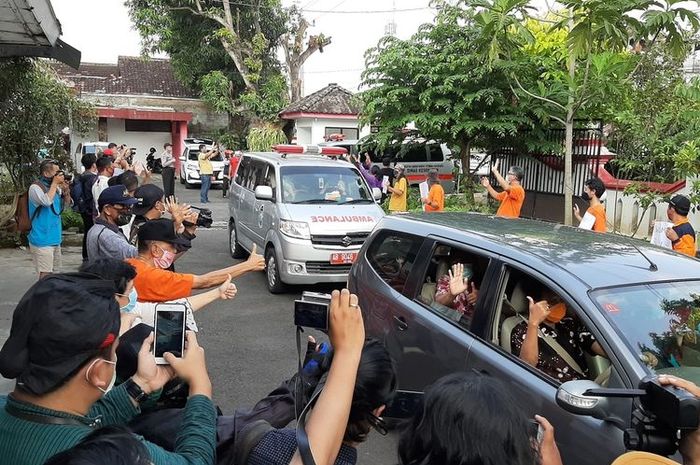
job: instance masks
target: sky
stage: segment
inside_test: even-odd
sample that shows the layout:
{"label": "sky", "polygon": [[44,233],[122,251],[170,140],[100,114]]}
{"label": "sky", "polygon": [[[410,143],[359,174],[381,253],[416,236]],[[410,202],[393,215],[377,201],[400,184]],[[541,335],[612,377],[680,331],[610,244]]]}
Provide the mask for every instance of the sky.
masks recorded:
{"label": "sky", "polygon": [[[364,65],[364,54],[367,49],[375,45],[384,34],[387,23],[396,22],[396,35],[400,38],[408,38],[416,31],[419,25],[432,19],[433,13],[428,7],[429,0],[296,0],[313,26],[309,30],[309,34],[321,33],[332,38],[332,42],[322,53],[316,52],[306,63],[303,70],[305,96],[332,83],[336,83],[353,92],[358,90]],[[101,63],[115,63],[119,55],[134,56],[140,55],[140,36],[134,29],[122,0],[52,0],[54,11],[62,26],[62,40],[81,51],[82,62]],[[282,0],[284,5],[291,5],[295,0]],[[399,10],[394,13],[386,11],[395,9]]]}

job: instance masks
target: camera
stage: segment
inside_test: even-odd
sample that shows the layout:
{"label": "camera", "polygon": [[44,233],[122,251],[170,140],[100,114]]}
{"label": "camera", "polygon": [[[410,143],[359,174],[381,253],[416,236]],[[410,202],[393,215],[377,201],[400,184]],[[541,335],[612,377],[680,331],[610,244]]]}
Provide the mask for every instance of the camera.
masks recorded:
{"label": "camera", "polygon": [[587,390],[583,395],[588,396],[619,398],[639,398],[639,402],[635,405],[629,427],[624,429],[624,441],[626,449],[643,451],[668,456],[672,455],[678,450],[680,432],[695,431],[700,425],[700,399],[684,390],[670,386],[662,386],[655,377],[649,376],[641,380],[638,389],[621,389],[599,388]]}
{"label": "camera", "polygon": [[329,326],[329,316],[331,297],[329,294],[319,293],[304,291],[300,300],[295,300],[294,317],[294,323],[296,326],[320,330],[324,332],[328,332]]}
{"label": "camera", "polygon": [[[199,212],[196,224],[197,227],[211,228],[213,222],[212,215],[212,210],[205,208],[192,206],[191,208],[196,210]],[[186,226],[193,226],[194,224],[188,221],[184,221],[183,224]]]}
{"label": "camera", "polygon": [[69,173],[66,173],[62,170],[61,170],[56,173],[56,176],[62,175],[64,177],[64,181],[68,183],[72,182],[73,178],[73,175]]}

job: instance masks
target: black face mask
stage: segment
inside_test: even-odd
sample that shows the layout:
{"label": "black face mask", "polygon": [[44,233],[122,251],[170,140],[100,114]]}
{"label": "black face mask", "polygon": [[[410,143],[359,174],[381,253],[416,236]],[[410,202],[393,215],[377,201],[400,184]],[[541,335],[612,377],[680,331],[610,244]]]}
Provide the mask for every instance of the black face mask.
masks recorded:
{"label": "black face mask", "polygon": [[132,215],[129,213],[121,213],[115,220],[116,225],[121,227],[127,225],[131,220]]}
{"label": "black face mask", "polygon": [[586,201],[590,201],[591,199],[591,198],[587,192],[583,192],[581,196],[582,199]]}

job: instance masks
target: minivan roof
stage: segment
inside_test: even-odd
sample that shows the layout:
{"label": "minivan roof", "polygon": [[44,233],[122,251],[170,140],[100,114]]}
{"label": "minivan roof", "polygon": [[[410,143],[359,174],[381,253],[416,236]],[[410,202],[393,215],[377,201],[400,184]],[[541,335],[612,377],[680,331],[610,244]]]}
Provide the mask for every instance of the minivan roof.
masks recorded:
{"label": "minivan roof", "polygon": [[301,166],[317,166],[321,165],[336,166],[340,164],[345,167],[349,166],[353,166],[351,163],[324,155],[308,154],[283,154],[276,152],[244,152],[243,156],[251,156],[280,165]]}
{"label": "minivan roof", "polygon": [[[591,288],[595,288],[651,282],[700,279],[700,261],[651,244],[645,241],[607,233],[598,233],[560,224],[534,220],[505,218],[475,213],[459,212],[443,212],[439,213],[419,213],[384,217],[383,225],[392,229],[411,232],[420,236],[436,235],[486,249],[536,267],[538,260],[549,266],[555,266]],[[649,262],[645,256],[658,267],[658,271],[651,271]]]}

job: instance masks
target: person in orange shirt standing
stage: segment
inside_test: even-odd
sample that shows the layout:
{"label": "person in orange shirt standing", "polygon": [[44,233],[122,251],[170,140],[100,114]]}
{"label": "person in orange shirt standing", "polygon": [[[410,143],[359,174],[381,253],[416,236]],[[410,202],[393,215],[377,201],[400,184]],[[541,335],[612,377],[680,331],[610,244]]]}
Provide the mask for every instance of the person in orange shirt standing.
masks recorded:
{"label": "person in orange shirt standing", "polygon": [[490,184],[488,178],[482,177],[481,183],[487,190],[491,197],[501,202],[496,214],[497,216],[519,218],[521,210],[525,197],[525,192],[521,184],[524,174],[524,170],[517,166],[512,166],[508,171],[506,180],[503,178],[498,170],[498,160],[491,169],[494,176],[504,191],[498,193]]}
{"label": "person in orange shirt standing", "polygon": [[676,195],[669,201],[669,205],[667,211],[667,215],[670,221],[673,222],[674,226],[666,230],[666,236],[671,241],[673,250],[685,254],[694,258],[696,257],[696,236],[693,228],[688,221],[687,216],[690,210],[690,201],[688,197],[681,195]]}
{"label": "person in orange shirt standing", "polygon": [[425,207],[425,212],[435,212],[444,211],[445,193],[439,181],[438,174],[438,170],[432,169],[428,172],[427,182],[430,188],[429,191],[428,196],[421,199]]}
{"label": "person in orange shirt standing", "polygon": [[604,206],[600,201],[605,192],[605,186],[600,178],[595,177],[585,181],[583,191],[581,198],[589,201],[589,206],[582,218],[578,205],[574,204],[573,208],[574,214],[579,223],[579,228],[591,230],[598,232],[607,232],[606,213]]}

